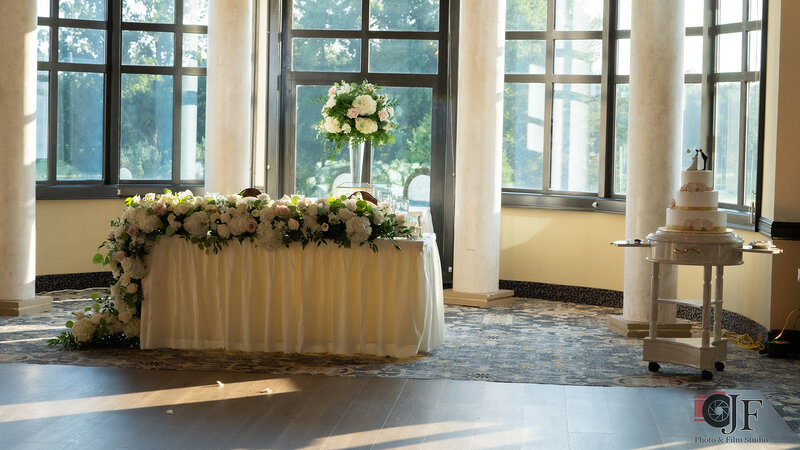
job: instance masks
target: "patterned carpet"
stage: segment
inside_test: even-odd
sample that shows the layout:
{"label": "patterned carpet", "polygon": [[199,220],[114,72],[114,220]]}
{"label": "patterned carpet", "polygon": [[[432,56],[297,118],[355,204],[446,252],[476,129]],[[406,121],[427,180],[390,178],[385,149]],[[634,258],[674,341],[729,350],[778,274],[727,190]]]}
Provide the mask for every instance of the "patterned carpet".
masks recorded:
{"label": "patterned carpet", "polygon": [[608,331],[606,316],[620,313],[620,309],[519,298],[513,305],[486,310],[447,306],[445,310],[445,342],[443,347],[429,354],[403,360],[364,356],[311,355],[209,351],[115,349],[68,351],[47,345],[46,340],[60,333],[70,313],[91,304],[91,291],[67,292],[54,293],[54,311],[37,316],[17,317],[0,317],[0,363],[67,364],[74,365],[189,370],[212,370],[269,373],[396,377],[431,379],[437,378],[572,385],[678,387],[727,390],[759,389],[795,431],[800,432],[800,397],[796,394],[800,381],[800,361],[793,359],[773,359],[730,345],[725,372],[716,372],[712,381],[701,381],[699,370],[663,363],[660,373],[650,373],[641,358],[641,340],[620,337]]}

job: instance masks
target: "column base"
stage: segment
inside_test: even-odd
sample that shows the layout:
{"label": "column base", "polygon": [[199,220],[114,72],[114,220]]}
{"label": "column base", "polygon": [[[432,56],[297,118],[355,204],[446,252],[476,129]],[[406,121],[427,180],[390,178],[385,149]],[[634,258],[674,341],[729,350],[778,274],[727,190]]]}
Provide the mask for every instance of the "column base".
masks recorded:
{"label": "column base", "polygon": [[30,315],[52,310],[52,297],[48,296],[36,296],[32,298],[17,300],[0,300],[0,316],[13,316]]}
{"label": "column base", "polygon": [[[622,315],[610,315],[608,319],[609,330],[617,334],[627,337],[634,337],[641,338],[649,335],[649,322],[641,322],[624,319]],[[682,319],[675,319],[675,322],[657,324],[657,332],[659,337],[691,337],[691,329],[693,322]]]}
{"label": "column base", "polygon": [[509,304],[513,301],[514,290],[499,290],[487,293],[470,293],[454,291],[453,289],[446,289],[444,292],[444,304],[467,306],[482,308],[487,308],[495,306],[501,306]]}

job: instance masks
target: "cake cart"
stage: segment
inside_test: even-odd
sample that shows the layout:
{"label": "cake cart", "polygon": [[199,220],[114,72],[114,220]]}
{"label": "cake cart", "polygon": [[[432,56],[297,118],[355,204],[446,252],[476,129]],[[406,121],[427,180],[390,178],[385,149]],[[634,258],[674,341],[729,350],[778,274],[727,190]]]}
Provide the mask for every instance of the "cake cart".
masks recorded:
{"label": "cake cart", "polygon": [[[727,340],[721,336],[722,318],[724,266],[741,265],[743,252],[761,253],[773,255],[783,252],[769,243],[760,241],[743,246],[743,239],[730,231],[720,233],[708,232],[678,232],[660,228],[657,232],[647,235],[646,242],[639,239],[626,241],[613,241],[612,245],[623,247],[650,247],[652,252],[646,259],[652,263],[651,288],[651,310],[648,336],[643,341],[643,360],[649,361],[648,369],[652,372],[658,371],[662,362],[678,364],[700,369],[703,380],[713,379],[712,369],[723,371],[727,353]],[[658,336],[658,307],[660,303],[685,304],[696,306],[696,304],[685,300],[659,298],[659,269],[662,264],[703,266],[703,286],[701,336],[685,338],[663,338]],[[714,299],[711,298],[712,269],[715,269]],[[711,310],[712,306],[714,310],[713,329],[711,322]]]}

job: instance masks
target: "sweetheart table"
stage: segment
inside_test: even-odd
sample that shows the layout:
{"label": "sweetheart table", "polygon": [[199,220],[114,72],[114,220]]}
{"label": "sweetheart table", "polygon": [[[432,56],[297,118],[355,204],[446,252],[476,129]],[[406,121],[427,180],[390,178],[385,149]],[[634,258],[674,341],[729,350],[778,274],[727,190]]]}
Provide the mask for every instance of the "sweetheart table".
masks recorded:
{"label": "sweetheart table", "polygon": [[395,250],[390,241],[375,241],[380,249],[375,253],[367,247],[340,248],[334,244],[302,247],[299,243],[266,252],[249,243],[232,242],[215,254],[206,254],[194,245],[178,237],[162,238],[148,256],[148,272],[141,282],[145,299],[142,303],[141,348],[222,349],[247,351],[354,354],[359,353],[404,358],[435,349],[443,342],[443,297],[441,267],[434,233],[425,233],[422,240],[397,240],[400,251]]}

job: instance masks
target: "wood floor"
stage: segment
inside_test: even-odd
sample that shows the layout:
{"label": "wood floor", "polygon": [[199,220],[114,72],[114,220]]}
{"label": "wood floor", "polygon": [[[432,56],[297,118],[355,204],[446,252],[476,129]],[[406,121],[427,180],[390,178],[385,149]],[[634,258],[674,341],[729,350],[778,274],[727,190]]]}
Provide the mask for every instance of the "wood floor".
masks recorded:
{"label": "wood floor", "polygon": [[[712,446],[734,439],[768,441],[747,448],[799,448],[800,440],[765,400],[756,420],[751,419],[753,431],[736,431],[731,439],[707,423],[694,421],[694,391],[677,389],[565,386],[464,381],[312,376],[283,376],[219,372],[170,371],[14,364],[0,364],[0,449],[210,448],[522,448],[647,448],[698,448],[698,438],[714,440]],[[747,399],[763,399],[756,391],[735,391]]]}

